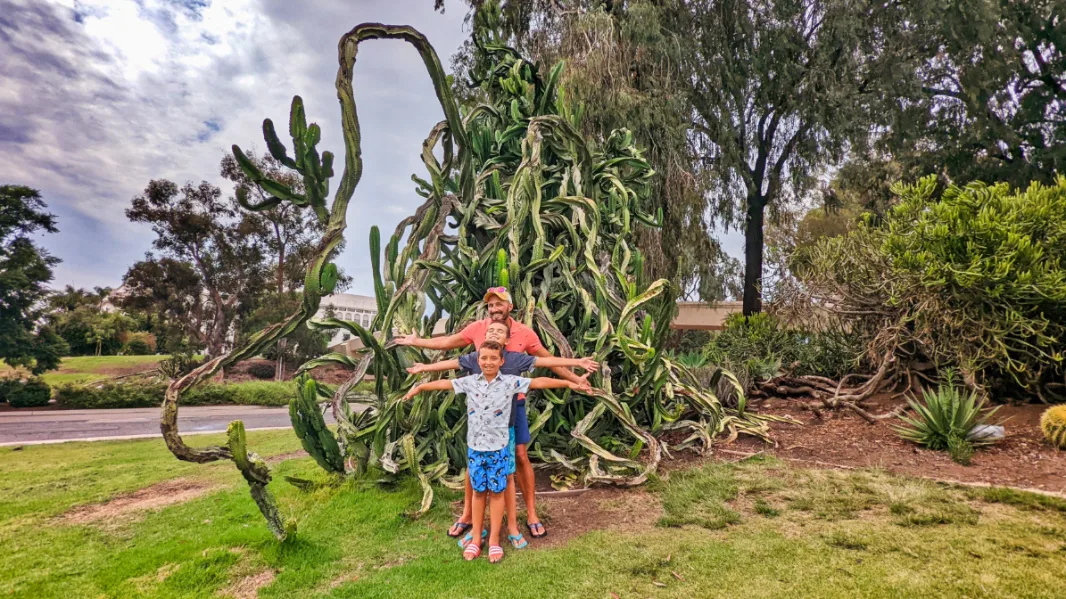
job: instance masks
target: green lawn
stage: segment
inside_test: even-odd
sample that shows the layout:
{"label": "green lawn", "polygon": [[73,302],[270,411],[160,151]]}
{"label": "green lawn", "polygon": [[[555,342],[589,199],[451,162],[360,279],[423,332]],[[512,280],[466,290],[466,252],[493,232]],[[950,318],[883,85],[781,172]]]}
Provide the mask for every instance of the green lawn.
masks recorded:
{"label": "green lawn", "polygon": [[[112,377],[115,371],[142,368],[147,369],[169,356],[162,355],[152,355],[148,356],[83,356],[62,358],[59,369],[47,372],[42,375],[43,380],[50,385],[92,382]],[[0,376],[10,376],[17,371],[0,362]]]}
{"label": "green lawn", "polygon": [[[614,522],[627,510],[642,509],[647,523],[588,533],[551,548],[509,553],[501,566],[465,562],[443,531],[451,519],[443,491],[428,517],[415,522],[400,516],[421,497],[413,481],[385,490],[366,479],[303,494],[277,476],[272,486],[285,513],[299,520],[297,539],[280,545],[270,537],[236,470],[228,462],[205,466],[177,462],[158,440],[0,448],[0,541],[7,567],[0,569],[0,596],[33,598],[64,597],[217,597],[237,593],[233,585],[261,574],[268,582],[258,597],[605,597],[893,597],[1062,597],[1066,570],[1066,502],[1011,491],[972,491],[873,472],[837,472],[797,469],[769,459],[683,470],[597,505]],[[67,524],[57,517],[76,505],[97,501],[173,478],[210,481],[222,487],[211,494],[158,511],[91,524]],[[251,431],[249,445],[265,456],[292,451],[299,445],[289,431]],[[310,458],[282,461],[276,471],[325,480]],[[219,442],[220,438],[196,436],[193,443]],[[558,515],[552,531],[559,535],[564,516]]]}

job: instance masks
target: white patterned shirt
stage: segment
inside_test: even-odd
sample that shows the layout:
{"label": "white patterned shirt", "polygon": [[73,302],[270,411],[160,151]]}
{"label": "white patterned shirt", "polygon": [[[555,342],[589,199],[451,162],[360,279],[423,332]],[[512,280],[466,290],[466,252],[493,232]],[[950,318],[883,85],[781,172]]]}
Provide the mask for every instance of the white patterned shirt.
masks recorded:
{"label": "white patterned shirt", "polygon": [[490,383],[482,373],[451,380],[454,393],[465,394],[468,414],[467,430],[467,443],[469,448],[478,451],[496,451],[507,447],[509,440],[509,423],[512,398],[516,393],[527,393],[532,379],[517,376],[500,374]]}

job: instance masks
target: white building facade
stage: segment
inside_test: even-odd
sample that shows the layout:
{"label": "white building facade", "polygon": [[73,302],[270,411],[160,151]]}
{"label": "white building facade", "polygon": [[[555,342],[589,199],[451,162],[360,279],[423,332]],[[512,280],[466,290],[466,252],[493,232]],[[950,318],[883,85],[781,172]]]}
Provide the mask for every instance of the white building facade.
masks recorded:
{"label": "white building facade", "polygon": [[[368,330],[377,313],[377,306],[375,298],[361,295],[342,293],[336,293],[322,298],[319,309],[314,318],[319,319],[326,318],[328,312],[331,308],[336,319],[357,323]],[[352,338],[351,334],[341,329],[336,329],[329,343],[329,347],[348,341]]]}

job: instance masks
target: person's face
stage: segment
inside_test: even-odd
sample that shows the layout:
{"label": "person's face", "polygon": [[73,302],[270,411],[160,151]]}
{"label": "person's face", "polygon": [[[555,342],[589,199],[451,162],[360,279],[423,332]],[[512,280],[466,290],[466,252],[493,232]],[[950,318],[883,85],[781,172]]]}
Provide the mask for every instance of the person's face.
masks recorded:
{"label": "person's face", "polygon": [[506,325],[499,322],[493,322],[487,327],[486,334],[486,341],[493,341],[501,344],[502,345],[506,345],[508,338],[508,329]]}
{"label": "person's face", "polygon": [[484,375],[490,378],[495,377],[498,373],[503,361],[500,350],[483,348],[479,351],[478,362],[480,367]]}
{"label": "person's face", "polygon": [[507,322],[513,307],[510,303],[500,299],[498,297],[494,297],[487,303],[489,318],[495,322]]}

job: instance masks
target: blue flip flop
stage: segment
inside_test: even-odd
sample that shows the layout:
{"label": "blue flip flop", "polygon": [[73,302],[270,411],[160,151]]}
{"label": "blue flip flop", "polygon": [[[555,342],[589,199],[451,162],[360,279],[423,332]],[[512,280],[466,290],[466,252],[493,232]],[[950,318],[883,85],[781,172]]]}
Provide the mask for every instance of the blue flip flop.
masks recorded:
{"label": "blue flip flop", "polygon": [[[466,545],[473,541],[472,534],[468,533],[462,538],[457,543],[460,548],[465,548]],[[483,528],[481,538],[483,542],[488,536],[488,531]]]}
{"label": "blue flip flop", "polygon": [[[472,528],[472,523],[465,523],[460,521],[456,521],[448,531],[448,536],[453,538],[457,538],[461,536]],[[451,529],[456,527],[456,525],[460,527],[458,532],[455,534],[451,534]]]}
{"label": "blue flip flop", "polygon": [[521,533],[517,535],[506,535],[511,544],[514,549],[519,550],[526,548],[528,546],[528,542]]}

